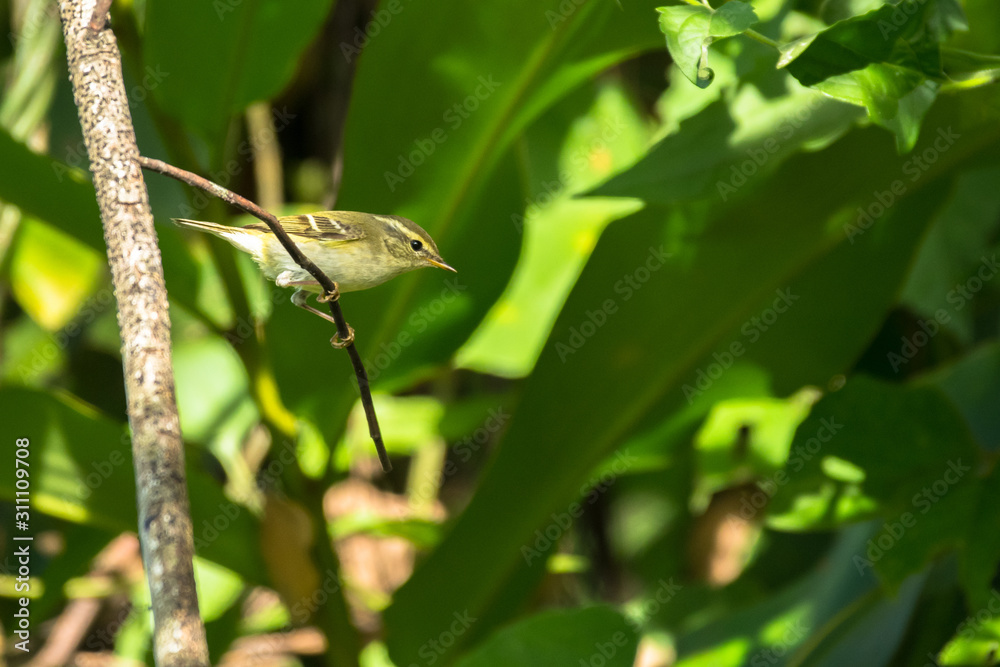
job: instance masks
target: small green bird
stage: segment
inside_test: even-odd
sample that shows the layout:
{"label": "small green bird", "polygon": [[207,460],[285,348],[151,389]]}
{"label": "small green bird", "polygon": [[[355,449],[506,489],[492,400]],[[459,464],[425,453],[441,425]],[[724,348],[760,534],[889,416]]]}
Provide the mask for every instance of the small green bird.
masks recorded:
{"label": "small green bird", "polygon": [[[455,272],[442,258],[434,241],[427,232],[415,223],[403,217],[344,211],[324,211],[308,214],[280,217],[279,223],[305,255],[336,283],[339,292],[359,291],[376,286],[400,274],[423,267],[432,266]],[[295,305],[333,322],[333,317],[307,304],[308,293],[322,294],[323,290],[317,281],[294,261],[265,223],[256,223],[241,227],[226,226],[214,223],[184,219],[173,219],[178,225],[208,232],[225,240],[237,248],[251,255],[266,277],[281,287],[296,287],[291,300]]]}

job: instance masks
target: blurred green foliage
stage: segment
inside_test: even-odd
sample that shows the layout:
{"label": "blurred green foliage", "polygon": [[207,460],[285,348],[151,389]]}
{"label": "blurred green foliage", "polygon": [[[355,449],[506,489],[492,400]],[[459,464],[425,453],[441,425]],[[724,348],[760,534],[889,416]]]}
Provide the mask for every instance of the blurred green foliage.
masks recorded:
{"label": "blurred green foliage", "polygon": [[[1000,285],[996,255],[1000,217],[1000,11],[991,0],[731,0],[723,4],[585,1],[384,3],[148,0],[114,5],[113,15],[140,149],[253,197],[262,173],[282,177],[289,212],[336,208],[405,215],[429,230],[458,274],[422,270],[341,300],[373,382],[381,422],[397,471],[369,485],[373,457],[348,360],[327,346],[329,324],[298,310],[227,245],[179,230],[167,221],[179,215],[240,224],[222,205],[154,174],[147,175],[171,298],[177,395],[185,438],[201,603],[214,661],[255,637],[297,665],[632,665],[778,665],[947,665],[991,664],[1000,645],[997,599],[1000,417]],[[124,580],[103,593],[87,575],[91,561],[136,519],[114,302],[86,160],[50,4],[26,0],[2,5],[10,29],[0,121],[0,450],[13,462],[16,438],[30,438],[31,532],[56,537],[33,564],[33,627],[57,617],[74,597],[97,596],[128,611],[97,646],[138,662],[151,660],[147,589]],[[11,465],[0,479],[0,534],[16,533]],[[326,648],[295,651],[278,645],[304,624],[319,628]],[[0,609],[9,620],[18,595],[12,568],[0,568]],[[245,111],[261,103],[272,113],[264,131]]]}

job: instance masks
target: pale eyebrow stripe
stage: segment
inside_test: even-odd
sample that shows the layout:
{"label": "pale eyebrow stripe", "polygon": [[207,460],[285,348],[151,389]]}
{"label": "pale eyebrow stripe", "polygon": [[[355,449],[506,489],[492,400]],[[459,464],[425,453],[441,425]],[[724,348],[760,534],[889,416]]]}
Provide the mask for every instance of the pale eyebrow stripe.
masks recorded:
{"label": "pale eyebrow stripe", "polygon": [[411,233],[407,227],[394,218],[381,216],[374,216],[381,221],[388,224],[401,238],[406,239],[411,238]]}

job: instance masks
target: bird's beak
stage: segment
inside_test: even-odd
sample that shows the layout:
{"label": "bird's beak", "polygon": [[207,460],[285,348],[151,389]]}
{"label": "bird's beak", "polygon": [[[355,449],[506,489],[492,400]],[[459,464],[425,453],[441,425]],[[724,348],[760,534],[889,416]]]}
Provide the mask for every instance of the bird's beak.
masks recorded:
{"label": "bird's beak", "polygon": [[457,270],[444,262],[444,261],[438,258],[426,258],[426,261],[435,266],[442,269],[457,273]]}

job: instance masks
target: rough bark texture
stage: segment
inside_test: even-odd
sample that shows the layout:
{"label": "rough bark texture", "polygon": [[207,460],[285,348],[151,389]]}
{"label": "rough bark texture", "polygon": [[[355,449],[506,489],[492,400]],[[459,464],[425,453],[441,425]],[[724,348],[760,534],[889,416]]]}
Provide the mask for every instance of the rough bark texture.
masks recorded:
{"label": "rough bark texture", "polygon": [[145,184],[142,176],[117,43],[110,29],[93,32],[89,27],[96,0],[61,0],[60,5],[70,74],[101,213],[117,302],[128,409],[138,494],[139,530],[144,561],[151,592],[155,629],[155,658],[160,667],[209,665],[204,627],[199,617],[192,562],[194,550],[172,369],[167,296],[160,256]]}

